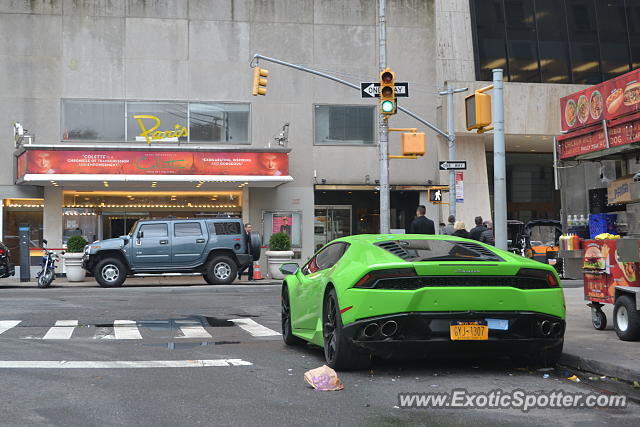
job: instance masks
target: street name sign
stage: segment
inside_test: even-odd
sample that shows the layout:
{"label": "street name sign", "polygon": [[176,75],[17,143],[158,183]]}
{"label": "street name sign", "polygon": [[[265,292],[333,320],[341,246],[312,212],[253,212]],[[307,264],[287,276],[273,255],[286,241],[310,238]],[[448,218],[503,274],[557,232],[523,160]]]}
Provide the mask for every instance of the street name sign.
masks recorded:
{"label": "street name sign", "polygon": [[439,170],[443,171],[452,170],[467,170],[467,161],[465,160],[462,161],[456,160],[452,161],[439,161]]}
{"label": "street name sign", "polygon": [[[361,82],[361,98],[376,97],[380,97],[380,82]],[[409,91],[408,82],[396,82],[394,86],[395,97],[409,97]]]}

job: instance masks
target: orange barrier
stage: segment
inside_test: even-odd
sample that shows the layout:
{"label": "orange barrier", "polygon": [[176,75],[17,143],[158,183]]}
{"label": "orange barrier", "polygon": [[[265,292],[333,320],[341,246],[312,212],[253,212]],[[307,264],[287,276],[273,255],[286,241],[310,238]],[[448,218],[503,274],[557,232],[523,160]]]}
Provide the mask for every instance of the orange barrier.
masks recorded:
{"label": "orange barrier", "polygon": [[259,262],[255,262],[254,264],[254,268],[253,275],[254,280],[260,280],[264,278],[261,275],[260,266]]}

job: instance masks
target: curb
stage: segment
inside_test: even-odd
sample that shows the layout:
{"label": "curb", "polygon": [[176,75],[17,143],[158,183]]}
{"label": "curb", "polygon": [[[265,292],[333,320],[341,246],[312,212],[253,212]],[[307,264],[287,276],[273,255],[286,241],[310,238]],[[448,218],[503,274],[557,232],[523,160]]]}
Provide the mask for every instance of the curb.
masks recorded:
{"label": "curb", "polygon": [[558,363],[572,368],[597,374],[620,379],[631,382],[640,380],[640,363],[637,370],[621,367],[614,364],[599,361],[591,359],[587,359],[573,354],[563,353]]}

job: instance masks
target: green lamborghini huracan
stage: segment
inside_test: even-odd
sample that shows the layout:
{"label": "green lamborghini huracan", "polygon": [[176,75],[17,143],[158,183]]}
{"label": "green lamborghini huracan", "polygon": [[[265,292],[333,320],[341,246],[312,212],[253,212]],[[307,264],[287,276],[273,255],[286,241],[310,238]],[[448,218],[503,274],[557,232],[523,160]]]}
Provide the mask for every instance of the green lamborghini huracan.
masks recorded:
{"label": "green lamborghini huracan", "polygon": [[475,241],[448,236],[405,235],[358,235],[337,239],[326,245],[301,267],[294,263],[284,264],[280,270],[286,275],[282,289],[282,330],[285,343],[291,345],[309,342],[323,347],[327,364],[338,370],[367,368],[371,355],[386,358],[400,356],[418,357],[439,355],[488,353],[511,357],[518,362],[529,365],[550,366],[556,363],[562,352],[565,323],[564,297],[558,276],[553,267]]}

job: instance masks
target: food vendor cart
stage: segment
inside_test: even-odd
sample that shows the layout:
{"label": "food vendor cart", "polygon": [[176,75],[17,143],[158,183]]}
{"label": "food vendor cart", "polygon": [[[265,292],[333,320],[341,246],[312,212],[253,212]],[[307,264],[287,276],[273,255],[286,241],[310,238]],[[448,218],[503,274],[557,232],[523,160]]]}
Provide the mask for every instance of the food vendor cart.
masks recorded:
{"label": "food vendor cart", "polygon": [[640,253],[637,239],[604,239],[600,240],[583,240],[584,254],[583,260],[584,278],[584,296],[592,310],[592,322],[595,329],[602,330],[607,326],[607,319],[601,307],[605,304],[614,304],[613,323],[616,334],[621,340],[630,341],[640,340],[640,313],[637,309],[640,305]]}

